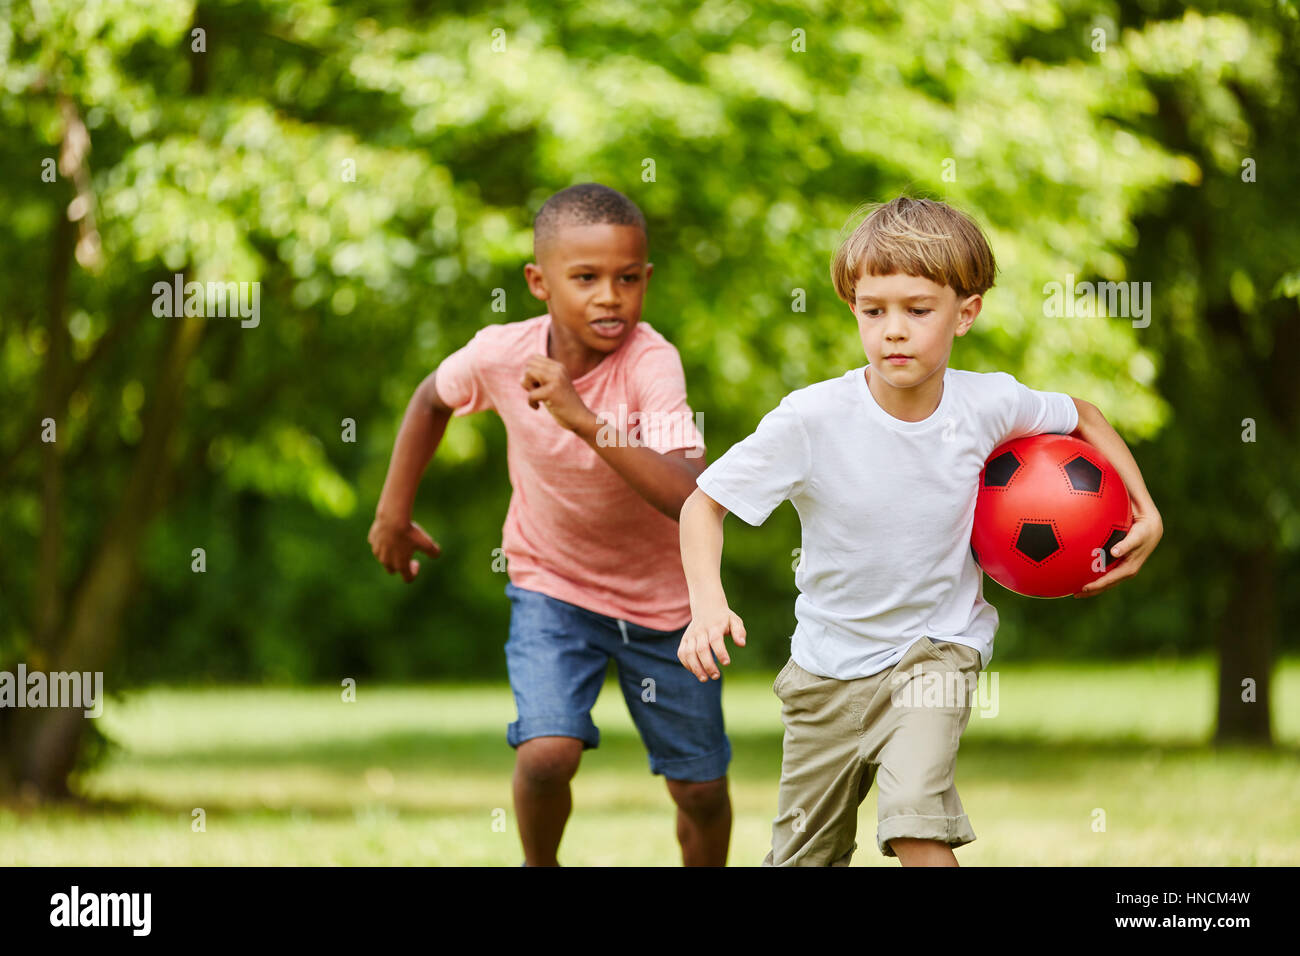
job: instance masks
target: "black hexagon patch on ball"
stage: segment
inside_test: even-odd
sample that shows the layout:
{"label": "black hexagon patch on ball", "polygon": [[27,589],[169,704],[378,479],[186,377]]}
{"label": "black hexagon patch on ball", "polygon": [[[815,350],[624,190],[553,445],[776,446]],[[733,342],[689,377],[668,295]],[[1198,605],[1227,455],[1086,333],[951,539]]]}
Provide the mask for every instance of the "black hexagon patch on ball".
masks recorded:
{"label": "black hexagon patch on ball", "polygon": [[1025,522],[1021,527],[1016,543],[1017,550],[1034,562],[1042,562],[1059,550],[1061,546],[1051,525],[1046,523],[1034,522]]}
{"label": "black hexagon patch on ball", "polygon": [[1096,493],[1100,491],[1102,479],[1102,472],[1100,468],[1083,456],[1077,456],[1064,466],[1065,473],[1073,489],[1082,492]]}
{"label": "black hexagon patch on ball", "polygon": [[989,487],[1006,487],[1022,464],[1013,452],[1007,451],[986,464],[984,479],[984,486]]}
{"label": "black hexagon patch on ball", "polygon": [[1103,546],[1103,551],[1102,556],[1104,569],[1108,569],[1111,565],[1119,560],[1111,552],[1111,548],[1120,541],[1127,536],[1126,532],[1115,528],[1111,533]]}

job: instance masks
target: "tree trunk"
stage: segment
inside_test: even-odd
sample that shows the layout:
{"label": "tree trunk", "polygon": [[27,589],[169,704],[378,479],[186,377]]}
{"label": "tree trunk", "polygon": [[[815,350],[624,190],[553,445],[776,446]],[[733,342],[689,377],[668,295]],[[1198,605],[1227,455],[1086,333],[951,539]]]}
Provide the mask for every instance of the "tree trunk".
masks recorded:
{"label": "tree trunk", "polygon": [[68,422],[63,413],[67,404],[61,394],[70,358],[66,312],[67,290],[77,233],[77,226],[63,214],[56,225],[52,252],[48,312],[48,334],[42,382],[41,417],[55,420],[55,441],[41,444],[42,522],[34,584],[33,628],[34,644],[29,666],[40,668],[48,666],[61,622],[62,596],[60,561],[62,532],[63,472],[59,438],[68,439]]}
{"label": "tree trunk", "polygon": [[[200,340],[205,323],[202,318],[173,318],[162,353],[157,382],[152,394],[141,441],[120,505],[106,526],[87,571],[71,601],[64,637],[51,661],[51,671],[104,672],[117,650],[121,620],[138,576],[138,548],[150,522],[163,505],[161,491],[167,487],[172,466],[168,452],[178,422],[187,369]],[[75,769],[86,725],[82,710],[74,708],[0,709],[0,752],[8,756],[8,767],[0,767],[0,799],[16,792],[36,801],[67,797],[69,774]]]}
{"label": "tree trunk", "polygon": [[[1277,624],[1277,596],[1275,588],[1276,556],[1270,542],[1242,555],[1234,565],[1232,599],[1223,612],[1217,628],[1219,656],[1218,717],[1215,744],[1246,743],[1271,746],[1271,674],[1273,647]],[[1248,681],[1253,683],[1253,694],[1247,694]]]}

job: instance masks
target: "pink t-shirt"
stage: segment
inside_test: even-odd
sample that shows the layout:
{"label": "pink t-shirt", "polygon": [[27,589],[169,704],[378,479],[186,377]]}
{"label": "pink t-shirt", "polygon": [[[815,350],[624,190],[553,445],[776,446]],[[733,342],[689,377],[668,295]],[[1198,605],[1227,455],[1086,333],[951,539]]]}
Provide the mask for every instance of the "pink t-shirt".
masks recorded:
{"label": "pink t-shirt", "polygon": [[[512,583],[600,613],[658,630],[676,630],[690,622],[688,594],[680,557],[678,524],[652,507],[583,440],[557,422],[544,407],[530,408],[521,380],[525,363],[531,355],[547,355],[550,314],[523,321],[487,326],[437,367],[436,386],[440,398],[459,416],[494,408],[507,427],[509,475],[513,491],[504,526],[502,545]],[[639,321],[622,345],[572,384],[587,407],[619,425],[630,440],[662,452],[686,448],[702,458],[705,448],[687,401],[683,368],[676,348],[644,321]]]}

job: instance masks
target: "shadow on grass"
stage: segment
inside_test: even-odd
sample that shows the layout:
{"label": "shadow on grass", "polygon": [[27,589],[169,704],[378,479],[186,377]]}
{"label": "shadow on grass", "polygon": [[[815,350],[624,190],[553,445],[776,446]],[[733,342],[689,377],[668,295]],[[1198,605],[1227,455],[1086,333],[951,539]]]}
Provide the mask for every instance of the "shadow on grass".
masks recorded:
{"label": "shadow on grass", "polygon": [[[377,767],[440,785],[468,778],[497,778],[506,794],[515,756],[500,734],[390,733],[366,739],[321,740],[301,745],[275,744],[183,749],[163,754],[135,754],[119,750],[116,772],[185,773],[218,770],[237,778],[242,772],[261,777],[268,771],[307,770],[338,778],[340,789],[332,799],[303,799],[302,794],[269,803],[251,791],[247,800],[204,800],[203,809],[210,815],[265,815],[272,820],[342,820],[373,811],[393,817],[459,815],[466,811],[457,801],[439,802],[424,785],[419,794],[404,794],[401,788],[382,798],[363,791],[355,798],[345,791],[357,787],[367,769]],[[1205,758],[1247,762],[1290,763],[1300,756],[1300,747],[1267,748],[1186,743],[1156,743],[1144,738],[1050,739],[1028,736],[963,739],[958,764],[959,779],[968,785],[1017,781],[1061,784],[1125,772],[1155,772],[1152,762]],[[730,733],[734,757],[728,775],[736,786],[777,788],[781,759],[780,733]],[[586,750],[579,775],[652,779],[642,741],[632,732],[608,732],[597,750]],[[146,798],[114,799],[80,797],[62,806],[74,812],[99,815],[178,814],[188,820],[194,801],[183,804]],[[667,794],[661,779],[654,784]]]}
{"label": "shadow on grass", "polygon": [[[313,766],[358,772],[373,766],[426,771],[478,771],[513,766],[513,752],[502,734],[481,732],[458,734],[423,732],[397,732],[360,739],[317,740],[309,743],[194,747],[153,754],[119,750],[122,762],[143,769],[176,769],[180,764],[215,768],[269,768],[287,766]],[[1283,759],[1300,757],[1300,747],[1280,746],[1269,748],[1241,745],[1216,747],[1208,742],[1159,742],[1138,736],[1105,738],[1064,738],[1027,735],[962,738],[960,755],[1021,757],[1056,763],[1066,758],[1110,759],[1140,756],[1156,751],[1172,756],[1236,754]],[[600,747],[584,750],[584,758],[609,755],[622,768],[646,765],[646,754],[639,737],[633,732],[602,732]],[[733,748],[733,766],[739,764],[742,772],[751,765],[750,757],[760,754],[763,767],[773,753],[780,758],[781,732],[728,733]]]}

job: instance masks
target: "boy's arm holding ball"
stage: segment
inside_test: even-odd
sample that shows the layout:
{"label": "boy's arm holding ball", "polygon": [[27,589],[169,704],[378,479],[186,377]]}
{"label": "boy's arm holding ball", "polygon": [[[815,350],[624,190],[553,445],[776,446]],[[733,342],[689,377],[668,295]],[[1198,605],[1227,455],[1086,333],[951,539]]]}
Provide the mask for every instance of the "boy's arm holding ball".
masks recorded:
{"label": "boy's arm holding ball", "polygon": [[421,475],[436,450],[453,411],[440,399],[435,388],[436,370],[419,385],[409,403],[397,436],[387,475],[368,537],[373,553],[389,573],[399,573],[408,584],[419,571],[419,562],[412,557],[414,550],[421,550],[436,558],[442,553],[440,547],[410,516]]}
{"label": "boy's arm holding ball", "polygon": [[1128,535],[1110,549],[1114,557],[1123,559],[1104,575],[1083,588],[1075,597],[1095,595],[1136,574],[1158,543],[1163,533],[1162,520],[1145,484],[1138,466],[1126,444],[1094,404],[1074,397],[1079,419],[1078,426],[1072,435],[1085,441],[1096,448],[1112,463],[1128,490],[1133,516],[1133,523]]}
{"label": "boy's arm holding ball", "polygon": [[598,441],[603,422],[587,406],[577,393],[563,364],[545,356],[535,354],[526,364],[521,383],[533,408],[545,407],[560,425],[578,435],[646,501],[667,517],[678,520],[683,504],[695,488],[695,478],[704,470],[704,456],[688,457],[689,448],[662,453],[648,447],[630,445],[620,430],[613,443]]}
{"label": "boy's arm holding ball", "polygon": [[745,646],[746,634],[742,620],[729,608],[720,577],[720,564],[723,545],[723,522],[728,510],[698,488],[689,497],[680,512],[680,536],[683,567],[688,587],[692,619],[683,635],[678,654],[679,660],[701,681],[720,678],[720,672],[714,658],[723,665],[731,663],[722,638],[729,633],[737,646]]}

